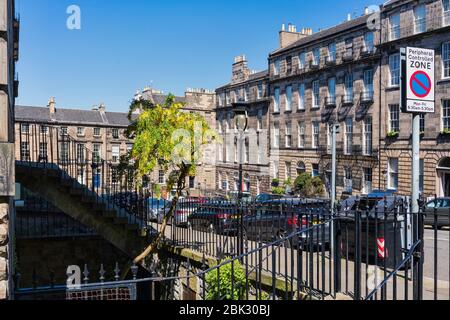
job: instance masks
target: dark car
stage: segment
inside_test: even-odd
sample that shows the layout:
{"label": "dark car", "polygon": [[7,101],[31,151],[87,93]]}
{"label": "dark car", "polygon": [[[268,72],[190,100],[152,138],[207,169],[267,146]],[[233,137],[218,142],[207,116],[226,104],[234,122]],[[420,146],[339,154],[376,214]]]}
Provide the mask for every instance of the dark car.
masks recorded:
{"label": "dark car", "polygon": [[158,220],[158,216],[163,213],[165,207],[168,202],[163,199],[159,199],[151,198],[147,200],[148,206],[148,218],[150,221],[157,222]]}
{"label": "dark car", "polygon": [[[330,218],[330,201],[326,200],[292,199],[277,199],[256,204],[250,215],[247,215],[243,217],[245,235],[248,240],[255,241],[270,242],[284,238],[297,232],[299,236],[293,236],[289,242],[283,244],[297,246],[300,238],[304,244],[311,243],[320,245],[329,243],[329,224],[324,223]],[[303,229],[309,231],[300,232]]]}
{"label": "dark car", "polygon": [[266,194],[259,194],[255,199],[256,202],[264,202],[272,200],[281,199],[284,197],[280,195]]}
{"label": "dark car", "polygon": [[211,203],[207,203],[198,208],[194,213],[189,216],[188,221],[190,227],[195,230],[223,234],[235,234],[238,229],[238,223],[240,215],[238,212],[238,207],[233,203],[225,203],[221,202],[219,203],[213,202]]}
{"label": "dark car", "polygon": [[426,225],[430,225],[439,229],[450,226],[450,198],[438,198],[428,202],[425,206],[425,210],[424,223]]}

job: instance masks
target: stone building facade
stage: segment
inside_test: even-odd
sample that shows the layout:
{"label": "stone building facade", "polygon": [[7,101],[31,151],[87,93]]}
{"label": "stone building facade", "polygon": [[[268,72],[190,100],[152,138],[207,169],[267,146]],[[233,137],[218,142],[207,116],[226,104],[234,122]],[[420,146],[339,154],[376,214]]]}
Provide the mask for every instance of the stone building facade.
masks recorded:
{"label": "stone building facade", "polygon": [[10,297],[12,285],[12,278],[14,264],[13,257],[14,236],[13,232],[14,228],[14,207],[13,200],[15,186],[14,181],[14,162],[13,158],[14,142],[14,109],[15,99],[18,93],[18,83],[15,77],[15,64],[18,59],[19,39],[19,29],[20,23],[15,17],[15,0],[0,0],[0,300]]}
{"label": "stone building facade", "polygon": [[216,185],[219,194],[226,195],[239,190],[239,135],[235,123],[235,109],[237,105],[245,106],[248,111],[248,125],[243,144],[243,169],[245,173],[243,177],[243,190],[254,195],[270,191],[269,170],[269,142],[268,138],[269,126],[269,98],[268,71],[254,72],[249,69],[245,56],[240,56],[236,57],[232,69],[232,79],[230,83],[216,90],[216,118],[217,124],[216,128],[222,139],[222,144],[217,146]]}
{"label": "stone building facade", "polygon": [[[271,177],[280,181],[293,180],[301,173],[306,172],[322,177],[328,193],[331,182],[331,123],[339,123],[341,130],[337,137],[338,164],[337,193],[358,194],[371,192],[373,185],[373,176],[377,168],[378,132],[379,122],[377,117],[379,108],[378,79],[380,75],[379,60],[380,55],[377,49],[379,42],[379,33],[367,27],[368,14],[331,28],[312,34],[304,31],[297,32],[295,26],[289,26],[289,32],[298,34],[298,40],[291,43],[279,39],[283,46],[269,55],[270,85],[271,96],[270,113]],[[279,36],[284,37],[285,30]]]}
{"label": "stone building facade", "polygon": [[406,46],[431,49],[435,50],[436,109],[434,114],[427,114],[423,117],[421,125],[422,138],[421,143],[421,191],[425,197],[442,196],[450,196],[450,60],[450,4],[448,0],[418,1],[397,0],[388,2],[383,6],[381,18],[381,30],[382,42],[381,47],[382,88],[381,92],[382,100],[380,113],[381,117],[381,132],[382,144],[380,148],[380,185],[384,188],[392,189],[402,194],[410,194],[411,178],[411,147],[412,115],[399,111],[400,91],[398,79],[399,49]]}

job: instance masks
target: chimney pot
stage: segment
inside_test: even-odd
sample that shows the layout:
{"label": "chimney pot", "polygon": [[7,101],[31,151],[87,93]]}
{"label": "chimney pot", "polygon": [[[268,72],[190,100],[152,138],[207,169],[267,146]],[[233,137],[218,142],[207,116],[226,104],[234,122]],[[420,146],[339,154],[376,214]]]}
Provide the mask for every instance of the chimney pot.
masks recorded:
{"label": "chimney pot", "polygon": [[48,106],[50,114],[54,114],[56,112],[55,99],[56,98],[52,97],[49,99]]}

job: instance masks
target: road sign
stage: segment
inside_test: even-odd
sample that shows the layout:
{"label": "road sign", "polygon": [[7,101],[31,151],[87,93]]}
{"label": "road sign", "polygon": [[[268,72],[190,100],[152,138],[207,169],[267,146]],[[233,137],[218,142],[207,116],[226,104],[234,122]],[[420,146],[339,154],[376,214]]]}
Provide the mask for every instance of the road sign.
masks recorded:
{"label": "road sign", "polygon": [[406,77],[404,85],[406,92],[406,99],[405,112],[418,113],[435,113],[435,50],[407,47],[406,50]]}

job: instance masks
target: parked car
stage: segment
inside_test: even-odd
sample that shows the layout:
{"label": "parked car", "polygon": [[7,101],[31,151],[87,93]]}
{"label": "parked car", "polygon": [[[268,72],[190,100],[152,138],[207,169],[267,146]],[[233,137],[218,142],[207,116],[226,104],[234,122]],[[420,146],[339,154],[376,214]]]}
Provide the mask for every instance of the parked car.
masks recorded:
{"label": "parked car", "polygon": [[[285,245],[292,246],[297,246],[299,238],[303,240],[303,244],[313,243],[320,245],[326,245],[329,241],[329,224],[323,224],[323,227],[313,227],[327,221],[330,216],[330,201],[326,200],[298,199],[291,199],[279,199],[258,203],[249,215],[243,216],[245,237],[249,240],[255,241],[270,242],[284,238],[294,233],[299,232],[299,237],[292,237],[290,241]],[[311,231],[307,231],[301,234],[300,230],[311,228]]]}
{"label": "parked car", "polygon": [[[178,202],[173,216],[169,224],[173,224],[175,226],[188,226],[188,217],[196,211],[199,207],[199,206],[203,204],[203,200],[199,201],[200,200],[189,200],[183,199]],[[158,215],[158,223],[162,223],[164,218],[169,212],[173,202],[167,202],[163,210],[160,211]]]}
{"label": "parked car", "polygon": [[238,211],[235,203],[227,202],[210,202],[203,205],[194,212],[188,219],[189,226],[194,230],[203,231],[221,234],[235,234],[238,229],[238,224],[240,215]]}
{"label": "parked car", "polygon": [[153,221],[154,222],[158,221],[158,215],[163,212],[166,205],[167,201],[163,199],[159,199],[151,198],[147,200],[148,206],[148,217],[149,221]]}
{"label": "parked car", "polygon": [[266,194],[259,194],[255,199],[256,202],[265,202],[267,201],[279,199],[283,198],[284,197],[280,195]]}
{"label": "parked car", "polygon": [[426,225],[430,225],[439,229],[450,226],[450,198],[438,198],[428,202],[425,206],[425,210],[424,223]]}
{"label": "parked car", "polygon": [[[241,202],[250,202],[252,201],[252,197],[251,193],[247,192],[242,192]],[[233,201],[237,201],[239,196],[239,192],[237,191],[233,191],[231,192],[230,193],[230,197],[232,200]]]}

